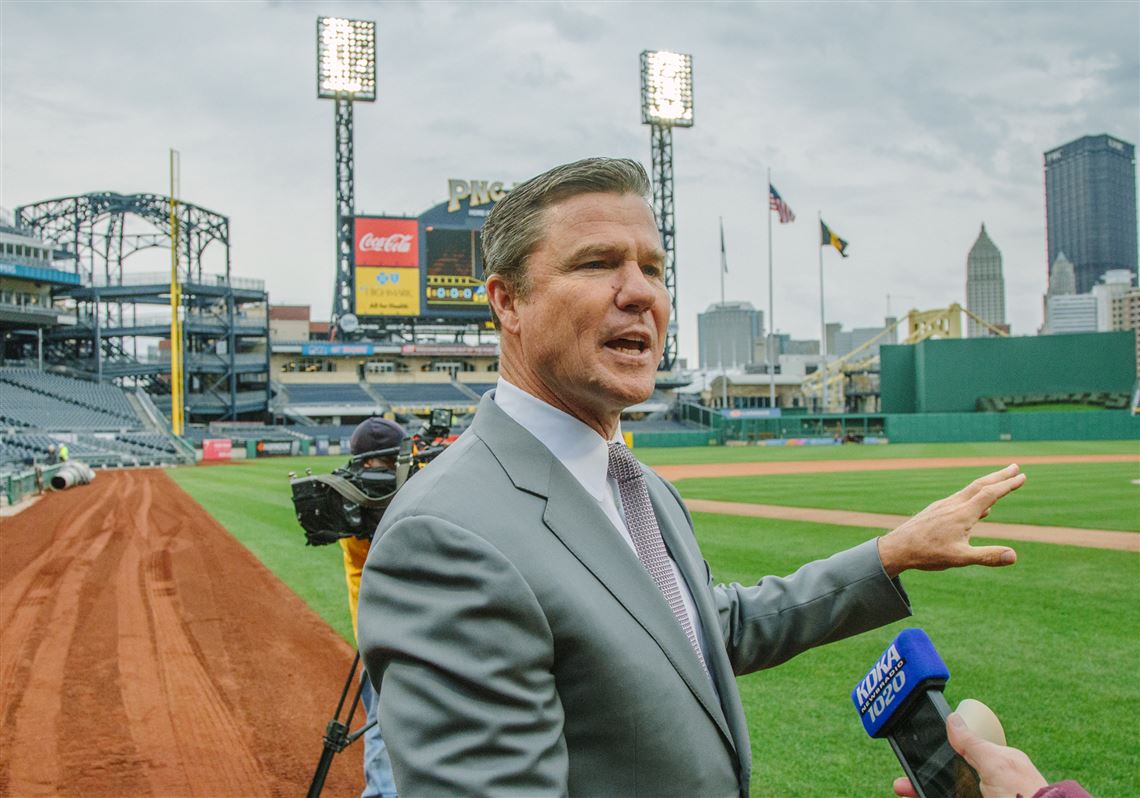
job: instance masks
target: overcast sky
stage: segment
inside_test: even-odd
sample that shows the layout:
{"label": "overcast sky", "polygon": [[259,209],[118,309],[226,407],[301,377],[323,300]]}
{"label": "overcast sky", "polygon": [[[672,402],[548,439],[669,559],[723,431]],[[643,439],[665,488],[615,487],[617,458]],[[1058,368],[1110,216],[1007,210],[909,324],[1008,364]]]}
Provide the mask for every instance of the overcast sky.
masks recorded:
{"label": "overcast sky", "polygon": [[889,303],[893,313],[965,303],[965,260],[983,222],[1003,256],[1008,318],[1015,334],[1033,334],[1041,323],[1046,273],[1042,152],[1079,136],[1107,132],[1136,144],[1140,130],[1139,3],[668,3],[62,2],[0,2],[0,206],[97,191],[166,193],[168,147],[181,151],[183,199],[230,216],[234,274],[265,279],[275,303],[312,303],[314,318],[329,317],[334,269],[333,103],[315,97],[315,20],[318,15],[344,15],[378,22],[378,102],[356,104],[356,200],[360,212],[415,215],[445,199],[448,178],[519,181],[558,163],[592,155],[629,156],[649,164],[649,129],[640,124],[638,56],[643,49],[670,49],[693,54],[696,126],[674,132],[680,354],[696,361],[696,314],[720,298],[718,216],[724,217],[729,263],[727,295],[768,311],[765,169],[798,217],[792,225],[774,225],[775,327],[798,338],[819,338],[818,212],[850,245],[846,261],[830,248],[824,254],[827,317],[849,328],[881,324]]}

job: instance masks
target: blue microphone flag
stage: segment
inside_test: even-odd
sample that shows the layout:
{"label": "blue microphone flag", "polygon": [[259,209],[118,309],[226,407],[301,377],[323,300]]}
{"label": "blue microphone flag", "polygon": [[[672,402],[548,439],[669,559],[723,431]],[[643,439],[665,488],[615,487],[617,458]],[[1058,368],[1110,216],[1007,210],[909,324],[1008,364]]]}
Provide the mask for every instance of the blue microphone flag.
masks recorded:
{"label": "blue microphone flag", "polygon": [[905,704],[907,699],[926,682],[935,681],[943,683],[949,679],[950,673],[924,630],[911,627],[900,632],[862,679],[856,685],[850,695],[867,733],[872,737],[879,736],[898,709]]}

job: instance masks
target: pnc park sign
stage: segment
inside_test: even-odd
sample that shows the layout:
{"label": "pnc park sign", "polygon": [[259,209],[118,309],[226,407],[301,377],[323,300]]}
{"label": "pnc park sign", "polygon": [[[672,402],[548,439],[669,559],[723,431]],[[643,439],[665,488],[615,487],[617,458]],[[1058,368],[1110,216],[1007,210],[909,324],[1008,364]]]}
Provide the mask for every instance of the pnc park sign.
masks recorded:
{"label": "pnc park sign", "polygon": [[509,188],[503,181],[448,179],[448,199],[447,212],[452,213],[458,211],[461,206],[461,201],[465,199],[469,200],[469,208],[474,208],[479,206],[493,203],[502,199],[518,183],[512,184]]}

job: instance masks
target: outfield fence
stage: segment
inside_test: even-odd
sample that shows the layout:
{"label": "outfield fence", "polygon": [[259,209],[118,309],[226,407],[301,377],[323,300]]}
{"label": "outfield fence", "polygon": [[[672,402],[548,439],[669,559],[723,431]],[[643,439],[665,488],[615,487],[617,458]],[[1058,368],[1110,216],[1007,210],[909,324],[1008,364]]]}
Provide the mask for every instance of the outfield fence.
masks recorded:
{"label": "outfield fence", "polygon": [[1105,410],[1089,412],[992,413],[826,414],[783,415],[773,418],[726,418],[717,410],[697,405],[683,404],[679,406],[680,420],[705,426],[704,430],[633,433],[634,446],[646,447],[723,445],[735,442],[760,443],[771,440],[830,439],[886,439],[894,443],[919,443],[997,441],[1095,440],[1140,440],[1140,416],[1134,416],[1128,411]]}

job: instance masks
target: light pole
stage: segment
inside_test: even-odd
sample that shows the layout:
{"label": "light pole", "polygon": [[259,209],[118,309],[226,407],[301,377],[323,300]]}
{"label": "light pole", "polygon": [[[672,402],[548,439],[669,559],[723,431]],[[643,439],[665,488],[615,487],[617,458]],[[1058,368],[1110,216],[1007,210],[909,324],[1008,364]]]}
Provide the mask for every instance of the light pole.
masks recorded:
{"label": "light pole", "polygon": [[642,122],[651,126],[651,143],[653,200],[665,255],[665,282],[671,298],[672,314],[659,370],[673,371],[677,356],[677,296],[676,283],[672,127],[691,127],[693,123],[692,80],[692,55],[661,51],[643,51],[640,56],[641,70],[641,102]]}
{"label": "light pole", "polygon": [[375,102],[376,96],[376,55],[375,22],[334,17],[317,17],[317,78],[318,98],[333,99],[335,104],[336,264],[331,333],[335,334],[335,326],[348,333],[356,329],[356,318],[353,314],[355,295],[353,220],[355,211],[354,194],[353,101]]}

